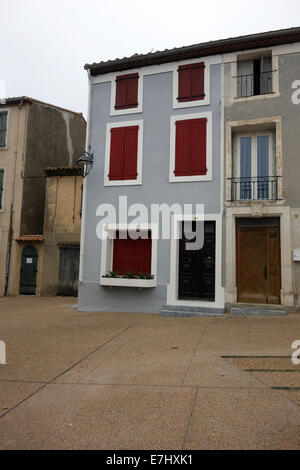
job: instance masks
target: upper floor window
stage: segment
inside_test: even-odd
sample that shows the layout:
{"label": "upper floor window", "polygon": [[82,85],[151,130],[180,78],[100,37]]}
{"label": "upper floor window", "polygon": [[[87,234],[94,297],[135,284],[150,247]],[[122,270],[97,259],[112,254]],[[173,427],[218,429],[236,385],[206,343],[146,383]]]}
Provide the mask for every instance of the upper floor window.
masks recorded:
{"label": "upper floor window", "polygon": [[275,168],[275,136],[271,131],[258,133],[236,135],[234,141],[234,159],[233,163],[234,171],[234,178],[232,178],[232,200],[273,200],[277,199],[277,180]]}
{"label": "upper floor window", "polygon": [[4,178],[4,169],[0,169],[0,210],[4,209],[3,208],[3,194]]}
{"label": "upper floor window", "polygon": [[133,74],[122,75],[116,76],[116,89],[115,106],[115,110],[119,110],[131,108],[138,108],[138,81],[139,77],[138,73],[131,73]]}
{"label": "upper floor window", "polygon": [[175,156],[175,163],[174,176],[181,176],[206,175],[207,171],[206,158],[206,135],[207,119],[205,118],[193,119],[180,121],[176,121],[176,133]]}
{"label": "upper floor window", "polygon": [[0,147],[6,147],[7,128],[7,118],[8,112],[6,111],[2,112],[0,112]]}
{"label": "upper floor window", "polygon": [[129,121],[125,123],[119,123],[109,124],[107,127],[106,154],[105,155],[105,185],[118,185],[141,184],[142,178],[142,170],[141,166],[142,154],[142,121]]}
{"label": "upper floor window", "polygon": [[273,79],[272,60],[272,56],[259,56],[251,60],[237,60],[237,98],[243,98],[273,93]]}
{"label": "upper floor window", "polygon": [[204,89],[204,72],[205,66],[203,61],[199,63],[183,65],[178,67],[178,102],[182,102],[204,100],[205,96]]}

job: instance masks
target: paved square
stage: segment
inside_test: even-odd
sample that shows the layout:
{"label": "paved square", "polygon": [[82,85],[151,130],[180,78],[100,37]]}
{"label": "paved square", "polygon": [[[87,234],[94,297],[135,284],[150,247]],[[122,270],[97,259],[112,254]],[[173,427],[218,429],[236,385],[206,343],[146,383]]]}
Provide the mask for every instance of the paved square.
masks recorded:
{"label": "paved square", "polygon": [[5,341],[7,350],[7,365],[0,365],[0,449],[300,449],[300,367],[291,363],[291,343],[300,338],[300,314],[286,317],[231,317],[227,315],[217,318],[162,318],[158,315],[111,313],[85,313],[70,309],[77,299],[56,298],[17,297],[13,298],[0,298],[0,340]]}

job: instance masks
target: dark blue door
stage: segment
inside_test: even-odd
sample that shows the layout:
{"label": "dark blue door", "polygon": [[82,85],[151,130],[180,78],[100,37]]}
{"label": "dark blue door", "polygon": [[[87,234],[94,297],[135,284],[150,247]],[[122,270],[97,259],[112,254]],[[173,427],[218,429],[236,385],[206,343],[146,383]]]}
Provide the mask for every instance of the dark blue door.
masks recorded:
{"label": "dark blue door", "polygon": [[38,256],[37,249],[33,246],[25,246],[22,253],[21,269],[20,278],[20,294],[35,295],[36,291],[36,284],[37,266]]}

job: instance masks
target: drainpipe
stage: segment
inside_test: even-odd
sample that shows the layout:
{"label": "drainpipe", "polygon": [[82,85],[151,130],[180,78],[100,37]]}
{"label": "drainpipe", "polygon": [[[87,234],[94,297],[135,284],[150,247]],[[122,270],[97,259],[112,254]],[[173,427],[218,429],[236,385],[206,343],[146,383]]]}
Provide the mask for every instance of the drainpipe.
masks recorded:
{"label": "drainpipe", "polygon": [[20,111],[24,103],[23,98],[18,106],[18,115],[17,136],[14,166],[13,176],[12,193],[12,199],[10,209],[10,219],[8,235],[7,251],[6,262],[6,269],[5,284],[4,295],[7,296],[9,295],[10,280],[11,268],[11,254],[12,250],[13,230],[13,218],[14,210],[15,188],[16,172],[18,153],[19,134],[20,122]]}
{"label": "drainpipe", "polygon": [[[82,211],[81,228],[80,251],[80,255],[79,278],[79,283],[83,282],[83,266],[85,253],[84,252],[85,235],[86,215],[86,192],[87,178],[83,178],[82,201]],[[86,138],[86,142],[85,147],[88,152],[89,145],[90,133],[91,111],[91,81],[90,70],[88,70],[89,89],[88,92],[88,106],[87,119]]]}

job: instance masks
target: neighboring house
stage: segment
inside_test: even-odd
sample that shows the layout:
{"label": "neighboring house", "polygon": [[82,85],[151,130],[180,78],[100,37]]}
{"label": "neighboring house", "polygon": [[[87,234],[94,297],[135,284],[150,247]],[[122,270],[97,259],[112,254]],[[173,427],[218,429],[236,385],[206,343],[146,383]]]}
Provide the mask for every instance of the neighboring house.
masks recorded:
{"label": "neighboring house", "polygon": [[[83,310],[143,312],[162,312],[166,315],[193,309],[198,312],[224,313],[224,290],[222,278],[222,213],[223,209],[222,188],[222,75],[221,55],[207,54],[207,50],[192,51],[189,47],[86,66],[90,77],[89,145],[94,153],[94,164],[89,176],[85,179],[82,258],[79,292],[79,308]],[[119,213],[119,196],[127,196],[128,205],[142,203],[150,215],[152,205],[205,204],[204,245],[203,250],[187,251],[185,240],[156,238],[156,231],[162,228],[153,219],[139,226],[141,239],[121,239],[130,227],[108,224],[107,229],[115,239],[101,240],[95,236],[100,213],[96,214],[98,204],[112,204]],[[184,218],[193,221],[195,229],[201,217],[194,218],[195,214],[191,207],[184,217],[178,213],[171,218],[171,231],[181,231]],[[123,277],[106,277],[110,271],[116,272]],[[140,275],[139,279],[131,278]]]}
{"label": "neighboring house", "polygon": [[43,248],[43,261],[41,277],[41,295],[77,295],[79,271],[79,257],[81,214],[82,188],[82,168],[74,167],[45,168],[45,172],[47,177],[44,228],[43,235],[44,239]]}
{"label": "neighboring house", "polygon": [[255,35],[251,44],[246,45],[247,39],[241,38],[241,46],[230,54],[224,55],[225,89],[226,199],[226,300],[229,309],[233,304],[262,304],[289,308],[300,307],[300,183],[300,28],[293,29]]}
{"label": "neighboring house", "polygon": [[[89,176],[84,180],[79,297],[79,310],[160,312],[164,315],[183,315],[224,312],[226,287],[226,306],[257,303],[293,307],[299,304],[300,263],[292,260],[300,259],[300,235],[299,149],[300,75],[300,27],[291,29],[227,39],[87,65],[90,87],[87,143],[94,154],[94,164]],[[105,208],[101,204],[111,204],[120,213],[119,196],[126,196],[128,205],[143,203],[149,212],[152,204],[205,204],[204,245],[201,250],[189,251],[185,239],[177,240],[184,217],[173,214],[171,239],[156,238],[157,225],[152,219],[148,225],[134,224],[145,237],[135,240],[122,238],[131,231],[129,225],[110,223],[108,216],[101,227],[110,235],[106,240],[100,239],[99,223],[105,214]],[[192,210],[184,219],[193,219],[193,230],[200,222]],[[137,279],[139,271],[147,275]]]}
{"label": "neighboring house", "polygon": [[0,287],[0,295],[6,294],[15,295],[21,293],[35,294],[39,292],[40,273],[42,265],[42,259],[39,255],[43,241],[43,232],[46,182],[44,168],[48,166],[61,166],[72,165],[80,156],[84,148],[86,123],[81,114],[70,111],[26,97],[1,99],[0,108]]}

